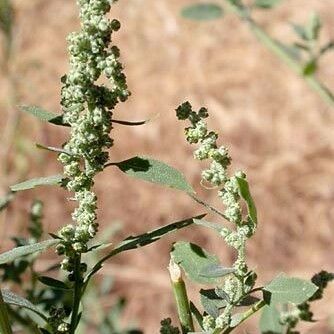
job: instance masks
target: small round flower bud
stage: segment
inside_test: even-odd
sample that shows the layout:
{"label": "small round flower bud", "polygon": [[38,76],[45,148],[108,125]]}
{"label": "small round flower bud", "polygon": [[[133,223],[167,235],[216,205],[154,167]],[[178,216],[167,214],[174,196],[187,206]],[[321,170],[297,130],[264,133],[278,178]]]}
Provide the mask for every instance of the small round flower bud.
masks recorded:
{"label": "small round flower bud", "polygon": [[116,19],[113,19],[111,22],[111,26],[112,30],[117,31],[119,30],[121,26],[120,22]]}
{"label": "small round flower bud", "polygon": [[64,244],[58,244],[56,247],[56,253],[59,255],[61,255],[65,254],[66,248]]}

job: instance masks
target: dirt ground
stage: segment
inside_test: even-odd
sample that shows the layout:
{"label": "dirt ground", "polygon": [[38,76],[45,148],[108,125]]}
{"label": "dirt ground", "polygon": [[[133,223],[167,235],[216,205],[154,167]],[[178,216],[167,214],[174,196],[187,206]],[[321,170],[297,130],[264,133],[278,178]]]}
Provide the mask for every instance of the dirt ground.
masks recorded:
{"label": "dirt ground", "polygon": [[[116,143],[111,152],[111,160],[116,161],[138,154],[153,156],[180,169],[195,186],[202,198],[216,204],[214,191],[201,190],[198,183],[201,165],[192,160],[192,150],[183,138],[183,124],[176,122],[174,108],[187,99],[196,107],[207,106],[211,114],[211,127],[222,133],[221,140],[229,148],[236,168],[243,168],[247,173],[257,205],[260,223],[257,235],[250,243],[248,254],[250,262],[259,273],[259,283],[264,283],[280,271],[307,278],[321,269],[334,270],[333,220],[334,216],[334,146],[333,141],[334,109],[327,106],[305,83],[261,45],[242,22],[233,15],[227,15],[221,20],[204,23],[193,23],[180,18],[179,11],[191,0],[123,0],[114,5],[112,15],[122,21],[122,30],[115,35],[115,43],[120,47],[132,97],[115,112],[118,118],[134,120],[154,118],[148,125],[134,128],[116,126],[112,133]],[[18,104],[39,105],[51,111],[59,112],[60,77],[67,71],[66,35],[71,31],[78,29],[77,10],[73,0],[15,0],[15,53],[11,60],[15,75]],[[112,275],[117,281],[113,292],[128,296],[128,304],[124,320],[135,320],[146,333],[157,333],[160,319],[175,313],[167,272],[168,252],[172,242],[178,239],[189,239],[220,255],[223,263],[230,263],[233,254],[209,231],[193,227],[156,244],[135,252],[123,255],[107,265],[101,275]],[[203,212],[202,208],[181,193],[127,178],[115,170],[109,169],[97,178],[96,190],[100,200],[99,221],[105,227],[120,223],[123,227],[118,237],[135,234]],[[55,161],[55,155],[36,150],[34,146],[36,142],[52,146],[60,146],[67,136],[67,130],[41,123],[24,114],[20,119],[19,131],[9,153],[8,171],[0,176],[3,193],[8,185],[29,177],[44,176],[59,173],[62,167]],[[324,23],[322,39],[334,38],[334,2],[327,0],[286,0],[274,10],[256,14],[257,21],[272,35],[284,41],[294,41],[289,22],[305,23],[312,11],[318,12]],[[57,227],[68,222],[72,206],[64,200],[69,196],[65,191],[50,188],[22,193],[1,218],[1,240],[4,249],[8,238],[26,225],[25,217],[32,199],[38,197],[45,201],[46,231],[57,232]],[[322,321],[305,328],[305,333],[333,333],[334,327],[329,328],[334,316],[334,290],[332,286],[324,300],[316,305],[316,318]],[[0,79],[1,134],[5,136],[9,120],[15,111],[8,106],[8,82],[3,74]],[[320,63],[319,76],[334,91],[334,53],[329,53]],[[250,323],[238,332],[259,333],[254,324]],[[106,296],[100,302],[107,308],[114,302],[113,296]]]}

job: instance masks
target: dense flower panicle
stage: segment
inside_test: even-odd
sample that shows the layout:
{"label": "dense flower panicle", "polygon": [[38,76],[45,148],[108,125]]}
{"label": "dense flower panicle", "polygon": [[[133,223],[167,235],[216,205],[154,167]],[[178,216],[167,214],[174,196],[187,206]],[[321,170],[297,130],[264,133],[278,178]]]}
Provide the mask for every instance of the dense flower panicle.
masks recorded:
{"label": "dense flower panicle", "polygon": [[[65,242],[57,247],[57,253],[67,255],[62,264],[63,269],[73,271],[73,257],[87,250],[87,242],[95,236],[98,228],[96,221],[97,199],[91,189],[94,184],[93,178],[98,172],[102,171],[108,159],[108,149],[113,145],[113,141],[109,134],[112,129],[112,111],[118,102],[124,102],[130,94],[128,90],[122,65],[118,59],[120,55],[119,49],[112,44],[111,37],[112,33],[120,28],[120,21],[108,19],[105,14],[109,11],[112,1],[108,0],[77,0],[80,11],[81,31],[72,33],[68,37],[68,49],[70,56],[70,68],[68,74],[62,77],[61,105],[62,105],[64,122],[71,125],[71,135],[63,150],[70,153],[61,153],[58,158],[64,166],[64,173],[68,180],[67,185],[68,190],[75,193],[74,198],[79,204],[72,215],[73,223],[62,228],[58,234]],[[95,82],[103,75],[108,79],[111,88]]]}
{"label": "dense flower panicle", "polygon": [[222,314],[214,320],[210,315],[203,318],[203,326],[206,331],[214,330],[216,328],[223,328],[230,323],[233,307],[237,304],[244,293],[252,288],[255,282],[254,272],[248,270],[246,262],[246,242],[254,233],[256,227],[253,222],[249,217],[245,217],[242,212],[240,192],[239,189],[238,178],[246,179],[246,175],[239,171],[231,176],[229,172],[229,167],[231,163],[231,158],[226,146],[217,146],[218,134],[208,130],[205,120],[208,116],[208,112],[205,108],[201,108],[198,112],[193,111],[191,104],[189,102],[185,102],[176,109],[177,117],[181,120],[189,120],[192,126],[185,128],[186,140],[191,144],[198,144],[198,148],[194,152],[194,158],[198,160],[211,160],[209,168],[201,172],[202,183],[205,182],[218,189],[218,196],[222,201],[225,207],[224,215],[226,219],[234,225],[235,229],[231,230],[227,228],[223,228],[220,234],[228,245],[237,251],[237,257],[233,265],[235,273],[225,278],[222,284],[222,289],[228,298],[226,306]]}

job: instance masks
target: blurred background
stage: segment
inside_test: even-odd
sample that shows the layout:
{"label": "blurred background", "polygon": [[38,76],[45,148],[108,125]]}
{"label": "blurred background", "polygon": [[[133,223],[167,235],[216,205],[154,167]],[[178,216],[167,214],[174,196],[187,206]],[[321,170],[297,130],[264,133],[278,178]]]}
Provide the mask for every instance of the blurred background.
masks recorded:
{"label": "blurred background", "polygon": [[[333,220],[334,216],[334,146],[333,142],[334,108],[329,107],[297,76],[259,43],[244,24],[232,13],[222,19],[206,22],[187,21],[180,16],[181,8],[193,2],[186,0],[127,0],[113,5],[112,16],[121,21],[122,27],[113,40],[120,48],[132,96],[125,104],[119,105],[115,114],[119,119],[134,120],[152,118],[152,122],[140,127],[123,127],[115,125],[112,136],[116,140],[111,152],[111,161],[122,160],[137,154],[149,155],[175,166],[184,173],[203,199],[220,206],[215,200],[216,192],[199,188],[199,174],[204,165],[192,160],[192,148],[185,142],[182,123],[176,121],[175,108],[186,99],[196,107],[207,106],[211,115],[210,126],[221,133],[221,143],[229,147],[234,161],[233,168],[246,170],[257,205],[260,223],[257,235],[250,243],[248,253],[249,261],[259,274],[259,284],[266,282],[278,272],[308,278],[321,269],[334,270]],[[35,143],[59,147],[67,138],[68,130],[41,122],[17,110],[16,105],[37,105],[54,112],[60,113],[60,78],[68,69],[66,35],[78,27],[76,1],[62,0],[14,0],[13,48],[8,66],[3,68],[0,78],[1,194],[6,194],[8,186],[27,178],[56,174],[62,171],[55,154],[36,149]],[[100,275],[114,280],[111,294],[105,295],[98,301],[106,310],[114,304],[116,296],[125,296],[128,302],[122,321],[135,323],[147,333],[157,333],[160,319],[175,314],[167,269],[172,241],[186,239],[198,243],[220,256],[223,263],[231,263],[233,255],[212,232],[196,227],[192,227],[143,249],[122,255],[107,264]],[[114,228],[113,241],[131,234],[136,234],[203,212],[203,208],[181,193],[127,178],[116,170],[108,169],[97,178],[96,189],[100,202],[99,215],[101,230]],[[10,237],[25,231],[31,201],[35,198],[43,200],[45,207],[44,230],[55,233],[61,225],[68,223],[73,206],[67,199],[69,195],[64,191],[52,187],[19,193],[14,201],[0,217],[1,252],[11,247]],[[293,41],[295,37],[288,22],[305,23],[312,11],[318,12],[323,22],[322,40],[334,39],[334,2],[326,0],[288,0],[269,11],[261,11],[255,15],[257,22],[274,37],[284,41]],[[325,299],[315,305],[315,317],[320,322],[305,327],[305,333],[334,333],[334,286],[327,290]],[[329,52],[320,62],[318,76],[334,91],[334,53]],[[239,333],[259,333],[254,321],[246,325]],[[190,286],[190,295],[196,299],[195,290]],[[5,39],[1,39],[1,48],[5,50]],[[43,261],[49,262],[56,256],[52,255]]]}

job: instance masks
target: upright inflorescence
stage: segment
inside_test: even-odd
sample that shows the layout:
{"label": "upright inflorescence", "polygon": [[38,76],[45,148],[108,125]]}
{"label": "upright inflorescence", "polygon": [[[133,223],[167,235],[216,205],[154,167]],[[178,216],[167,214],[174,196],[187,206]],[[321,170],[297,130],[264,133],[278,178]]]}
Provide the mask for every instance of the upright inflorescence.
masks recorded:
{"label": "upright inflorescence", "polygon": [[254,223],[248,216],[244,217],[241,207],[241,200],[238,182],[238,179],[246,179],[245,173],[238,171],[232,176],[229,175],[229,167],[231,163],[231,158],[226,147],[217,145],[218,134],[208,130],[205,120],[208,116],[207,108],[202,108],[197,112],[193,111],[191,104],[186,101],[175,110],[179,120],[190,120],[191,126],[184,129],[187,141],[192,144],[199,144],[198,148],[194,151],[194,158],[200,160],[211,160],[210,167],[202,172],[202,184],[208,183],[211,187],[218,188],[218,196],[222,200],[225,207],[224,217],[236,227],[231,230],[224,227],[221,231],[221,235],[229,246],[233,247],[237,252],[237,258],[233,266],[235,270],[234,274],[227,277],[224,281],[223,290],[228,296],[228,302],[222,314],[216,319],[211,319],[211,315],[205,318],[206,330],[217,328],[224,328],[230,321],[233,306],[239,302],[241,297],[246,293],[251,290],[255,282],[255,275],[252,271],[248,271],[245,250],[247,240],[254,234],[256,227]]}
{"label": "upright inflorescence", "polygon": [[[62,263],[62,268],[73,273],[76,257],[86,251],[88,241],[94,237],[98,228],[96,220],[97,199],[92,189],[94,182],[94,176],[103,169],[108,159],[108,149],[113,145],[113,141],[109,134],[112,128],[112,111],[118,102],[126,100],[129,95],[125,76],[122,71],[122,66],[118,59],[120,55],[118,47],[112,45],[111,36],[113,31],[119,30],[121,24],[116,20],[109,20],[105,15],[110,9],[111,0],[77,0],[80,11],[81,31],[72,33],[68,37],[68,48],[70,56],[70,69],[68,74],[62,77],[61,103],[63,111],[63,121],[71,126],[71,137],[64,146],[64,153],[59,154],[59,160],[64,164],[64,173],[67,179],[67,189],[74,193],[73,199],[79,203],[72,215],[72,219],[75,224],[71,224],[64,227],[59,231],[59,235],[63,241],[57,248],[58,254],[65,254],[65,258]],[[96,83],[103,73],[109,81],[111,87]],[[85,264],[80,264],[82,271],[85,271]]]}

